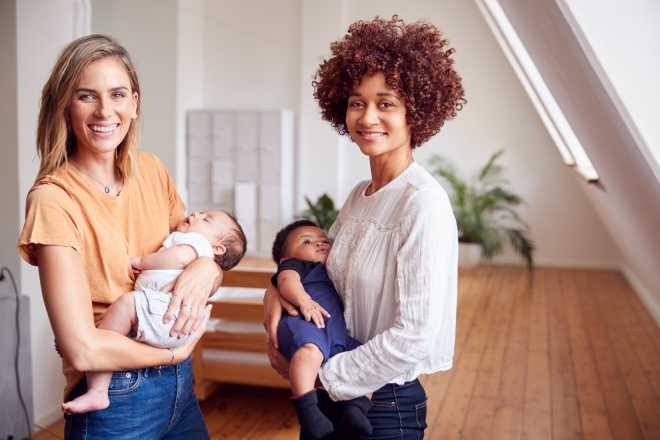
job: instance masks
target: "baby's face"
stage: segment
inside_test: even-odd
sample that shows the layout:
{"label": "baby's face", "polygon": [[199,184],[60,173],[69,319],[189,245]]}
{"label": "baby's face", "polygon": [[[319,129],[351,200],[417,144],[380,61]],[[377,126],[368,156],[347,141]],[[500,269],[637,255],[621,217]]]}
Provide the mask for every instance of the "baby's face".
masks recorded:
{"label": "baby's face", "polygon": [[220,241],[223,235],[228,231],[231,226],[230,218],[223,212],[218,210],[211,210],[200,213],[194,212],[183,220],[177,227],[177,231],[182,232],[195,232],[203,235],[213,245]]}
{"label": "baby's face", "polygon": [[286,258],[295,258],[307,261],[325,263],[327,259],[331,246],[330,242],[325,232],[321,228],[310,226],[303,226],[295,229],[288,237],[286,243]]}

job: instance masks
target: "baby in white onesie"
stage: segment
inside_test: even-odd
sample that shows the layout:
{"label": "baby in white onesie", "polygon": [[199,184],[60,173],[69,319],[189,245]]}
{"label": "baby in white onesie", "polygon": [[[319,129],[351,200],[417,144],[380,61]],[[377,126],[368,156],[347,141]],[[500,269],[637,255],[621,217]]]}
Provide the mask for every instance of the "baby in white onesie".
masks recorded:
{"label": "baby in white onesie", "polygon": [[[136,340],[161,348],[174,348],[186,342],[189,336],[179,337],[170,336],[170,331],[176,320],[176,316],[166,324],[162,321],[171,299],[171,290],[176,279],[186,266],[196,259],[203,256],[212,257],[225,272],[239,263],[245,252],[247,243],[242,228],[234,218],[226,212],[218,210],[210,210],[202,213],[193,213],[177,226],[177,230],[169,235],[157,252],[141,257],[130,258],[133,270],[140,272],[135,284],[134,291],[124,294],[108,308],[98,327],[127,335],[135,335]],[[108,390],[112,376],[111,372],[93,373],[86,373],[87,389],[86,393],[62,405],[63,412],[70,414],[106,409],[109,405]]]}

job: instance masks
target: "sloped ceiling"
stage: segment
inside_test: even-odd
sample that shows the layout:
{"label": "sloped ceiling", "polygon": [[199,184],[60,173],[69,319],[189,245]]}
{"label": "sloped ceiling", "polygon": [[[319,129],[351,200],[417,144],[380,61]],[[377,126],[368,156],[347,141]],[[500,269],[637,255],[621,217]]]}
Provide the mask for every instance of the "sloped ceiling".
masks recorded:
{"label": "sloped ceiling", "polygon": [[584,188],[598,213],[620,249],[624,262],[622,269],[658,322],[660,322],[660,195],[660,184],[620,114],[581,47],[568,22],[554,1],[532,2],[525,0],[500,0],[499,3],[519,36],[592,162],[599,175],[602,188],[585,183]]}

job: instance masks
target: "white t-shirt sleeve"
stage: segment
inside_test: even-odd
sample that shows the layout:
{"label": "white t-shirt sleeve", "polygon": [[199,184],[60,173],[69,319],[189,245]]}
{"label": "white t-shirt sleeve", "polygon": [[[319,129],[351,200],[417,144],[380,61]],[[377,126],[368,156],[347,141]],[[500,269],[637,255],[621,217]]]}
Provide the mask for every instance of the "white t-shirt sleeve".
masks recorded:
{"label": "white t-shirt sleeve", "polygon": [[[410,370],[437,350],[441,350],[450,360],[454,351],[453,329],[455,325],[456,277],[449,271],[456,271],[457,234],[456,225],[448,200],[439,199],[436,191],[420,191],[409,210],[407,235],[396,252],[396,276],[397,315],[394,325],[354,350],[338,354],[329,359],[319,373],[319,378],[333,400],[347,400],[375,391]],[[444,334],[442,346],[434,345],[440,334]]]}
{"label": "white t-shirt sleeve", "polygon": [[213,258],[214,254],[211,244],[203,235],[195,232],[172,232],[163,243],[163,246],[167,248],[177,245],[188,245],[192,247],[197,254],[197,257],[209,257]]}

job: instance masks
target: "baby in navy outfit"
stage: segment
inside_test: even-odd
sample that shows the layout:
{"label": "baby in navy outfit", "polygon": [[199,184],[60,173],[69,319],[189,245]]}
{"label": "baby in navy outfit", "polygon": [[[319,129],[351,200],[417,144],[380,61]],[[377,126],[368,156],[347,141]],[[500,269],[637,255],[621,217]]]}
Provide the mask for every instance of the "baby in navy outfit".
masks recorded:
{"label": "baby in navy outfit", "polygon": [[278,264],[278,269],[272,280],[283,298],[292,303],[300,311],[297,317],[284,312],[279,324],[277,337],[281,352],[291,360],[289,372],[292,391],[292,401],[296,410],[304,438],[322,438],[337,429],[348,435],[369,435],[372,430],[367,415],[370,405],[369,398],[363,397],[337,403],[339,416],[337,428],[319,409],[315,385],[318,372],[322,364],[335,354],[355,348],[361,343],[347,335],[341,300],[326,272],[325,265],[331,245],[326,233],[314,223],[306,219],[292,223],[279,231],[273,245],[273,258]]}

